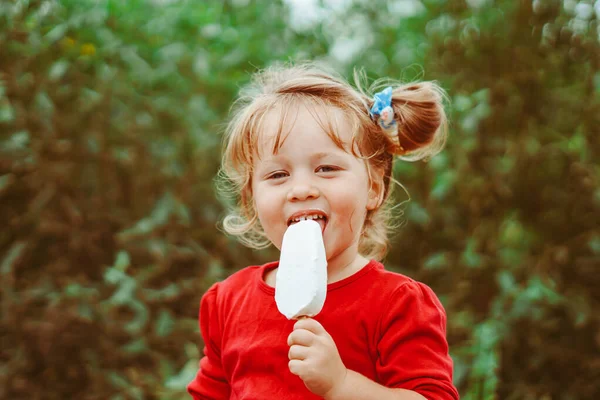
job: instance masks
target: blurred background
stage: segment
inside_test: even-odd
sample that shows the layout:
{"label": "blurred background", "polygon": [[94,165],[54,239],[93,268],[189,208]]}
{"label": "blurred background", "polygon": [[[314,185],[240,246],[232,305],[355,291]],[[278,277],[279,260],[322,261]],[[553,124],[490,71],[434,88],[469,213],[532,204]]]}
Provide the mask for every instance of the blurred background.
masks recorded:
{"label": "blurred background", "polygon": [[[221,136],[232,100],[254,71],[276,62],[310,59],[324,61],[349,78],[354,67],[363,67],[371,79],[436,80],[449,92],[450,139],[446,150],[428,163],[397,162],[394,175],[407,188],[412,200],[403,206],[402,226],[394,237],[385,266],[427,283],[438,294],[448,312],[448,337],[455,366],[455,383],[464,399],[518,399],[567,400],[600,398],[600,24],[600,1],[586,0],[269,0],[188,1],[182,0],[1,0],[0,15],[0,399],[186,399],[185,387],[196,373],[202,345],[197,318],[200,297],[211,284],[248,265],[278,258],[273,249],[254,253],[217,229],[228,204],[214,193],[214,178],[220,163]],[[408,199],[408,194],[396,189],[398,203]]]}

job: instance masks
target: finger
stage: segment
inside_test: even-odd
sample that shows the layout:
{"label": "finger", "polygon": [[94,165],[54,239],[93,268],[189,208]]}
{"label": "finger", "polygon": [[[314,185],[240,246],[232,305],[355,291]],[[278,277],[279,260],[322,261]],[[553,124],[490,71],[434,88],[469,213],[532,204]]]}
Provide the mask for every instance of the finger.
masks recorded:
{"label": "finger", "polygon": [[302,329],[298,330],[294,330],[288,337],[287,343],[289,347],[295,344],[303,346],[310,346],[314,342],[315,336],[312,332]]}
{"label": "finger", "polygon": [[318,335],[327,332],[324,328],[319,322],[312,318],[303,318],[299,320],[294,324],[294,330],[299,329],[304,329],[314,333]]}
{"label": "finger", "polygon": [[300,376],[303,366],[303,361],[293,359],[295,360],[290,360],[288,364],[289,369],[292,374]]}
{"label": "finger", "polygon": [[304,346],[294,345],[292,345],[289,350],[288,354],[288,358],[291,360],[295,359],[296,360],[303,360],[307,358],[308,352],[308,348]]}

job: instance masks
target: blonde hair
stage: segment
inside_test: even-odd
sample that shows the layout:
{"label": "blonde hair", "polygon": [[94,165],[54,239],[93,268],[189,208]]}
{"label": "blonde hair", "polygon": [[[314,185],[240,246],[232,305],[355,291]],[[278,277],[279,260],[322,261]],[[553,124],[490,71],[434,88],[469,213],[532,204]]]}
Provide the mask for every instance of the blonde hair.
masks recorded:
{"label": "blonde hair", "polygon": [[[283,140],[281,131],[290,110],[301,101],[310,108],[324,110],[331,107],[341,110],[347,117],[353,132],[352,153],[366,160],[371,185],[378,178],[384,188],[380,207],[367,213],[359,243],[359,252],[366,257],[381,259],[387,253],[390,216],[390,195],[393,181],[392,172],[394,156],[409,161],[426,160],[438,153],[444,147],[447,135],[446,120],[443,104],[445,93],[438,85],[432,82],[392,83],[392,107],[399,128],[397,138],[386,134],[369,115],[369,110],[373,104],[372,92],[382,85],[382,81],[375,82],[367,92],[360,85],[365,76],[355,71],[356,89],[335,73],[313,63],[304,63],[290,66],[273,66],[255,74],[250,84],[243,90],[232,108],[232,117],[225,131],[223,159],[218,189],[223,194],[233,194],[237,203],[223,222],[224,231],[237,237],[247,246],[258,249],[267,247],[270,243],[261,226],[252,200],[252,169],[257,151],[257,140],[263,127],[265,115],[275,109],[279,110],[281,123],[272,152],[277,151]],[[344,149],[342,141],[332,128],[330,118],[329,126],[323,128],[340,148]]]}

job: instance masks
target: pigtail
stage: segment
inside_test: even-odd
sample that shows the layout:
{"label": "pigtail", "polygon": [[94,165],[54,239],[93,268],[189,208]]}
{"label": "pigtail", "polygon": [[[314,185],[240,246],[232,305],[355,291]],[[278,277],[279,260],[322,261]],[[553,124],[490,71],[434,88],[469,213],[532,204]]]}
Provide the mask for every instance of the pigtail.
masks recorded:
{"label": "pigtail", "polygon": [[390,150],[401,159],[408,161],[428,160],[442,150],[446,143],[447,137],[447,120],[443,105],[446,95],[443,89],[434,82],[418,82],[393,88],[391,105],[397,124],[397,139],[394,147]]}

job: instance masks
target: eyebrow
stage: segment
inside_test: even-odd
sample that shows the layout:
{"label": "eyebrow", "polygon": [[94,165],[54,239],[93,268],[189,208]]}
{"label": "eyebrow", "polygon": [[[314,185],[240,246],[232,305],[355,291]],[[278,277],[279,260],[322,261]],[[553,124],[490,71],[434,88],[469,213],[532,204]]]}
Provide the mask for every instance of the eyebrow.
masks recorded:
{"label": "eyebrow", "polygon": [[320,152],[313,154],[311,157],[312,160],[320,160],[328,156],[336,156],[336,155],[331,153],[325,152]]}
{"label": "eyebrow", "polygon": [[[310,159],[312,160],[310,161],[315,161],[320,160],[327,157],[337,157],[340,155],[329,152],[319,152],[311,155]],[[271,162],[275,163],[280,162],[281,158],[285,159],[286,157],[279,154],[275,154],[271,156],[270,157],[263,160],[266,164]]]}

